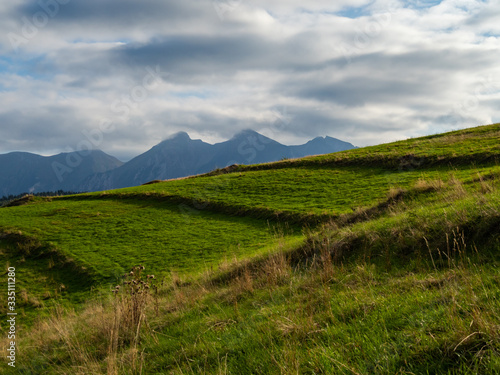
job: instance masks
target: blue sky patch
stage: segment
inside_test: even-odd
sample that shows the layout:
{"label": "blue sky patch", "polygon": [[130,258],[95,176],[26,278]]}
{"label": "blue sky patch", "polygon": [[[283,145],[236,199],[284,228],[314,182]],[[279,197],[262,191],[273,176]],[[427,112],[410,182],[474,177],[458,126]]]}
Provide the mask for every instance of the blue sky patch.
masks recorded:
{"label": "blue sky patch", "polygon": [[339,16],[353,19],[369,15],[370,14],[369,9],[369,5],[364,5],[366,6],[358,7],[347,7],[336,13]]}
{"label": "blue sky patch", "polygon": [[404,3],[407,7],[411,8],[420,9],[430,8],[440,4],[443,0],[411,0],[409,1],[405,1]]}

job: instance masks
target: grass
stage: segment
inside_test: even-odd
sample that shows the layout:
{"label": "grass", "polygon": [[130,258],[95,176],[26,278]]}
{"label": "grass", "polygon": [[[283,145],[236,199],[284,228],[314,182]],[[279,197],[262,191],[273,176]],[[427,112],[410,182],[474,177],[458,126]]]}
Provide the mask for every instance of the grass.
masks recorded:
{"label": "grass", "polygon": [[38,201],[27,206],[7,208],[2,209],[2,218],[8,222],[4,230],[20,230],[26,235],[35,237],[45,244],[57,246],[58,251],[80,262],[101,280],[108,278],[119,278],[130,265],[142,263],[147,264],[151,272],[165,274],[173,271],[181,273],[195,273],[210,267],[216,267],[222,259],[255,255],[261,253],[275,242],[275,235],[274,231],[278,229],[265,222],[250,218],[229,218],[223,215],[206,211],[185,214],[180,211],[178,206],[168,202],[146,201],[137,199],[116,201],[111,199],[91,200],[82,199],[74,200],[53,199],[52,201]]}
{"label": "grass", "polygon": [[[473,271],[458,269],[413,275],[401,275],[389,274],[365,263],[335,271],[335,277],[326,282],[310,273],[296,273],[282,286],[262,290],[241,296],[237,304],[226,297],[223,292],[217,291],[184,308],[182,312],[169,314],[168,324],[157,334],[158,344],[152,345],[146,361],[152,373],[236,373],[240,374],[321,373],[381,373],[385,374],[408,373],[487,373],[495,373],[498,369],[498,319],[494,313],[499,306],[498,295],[485,294],[484,290],[492,287],[483,281],[498,275],[494,269],[482,269],[482,279]],[[471,297],[476,304],[470,304]]]}
{"label": "grass", "polygon": [[451,165],[455,166],[464,165],[470,166],[473,162],[482,164],[497,160],[500,147],[497,141],[500,134],[500,124],[494,124],[446,133],[411,139],[404,141],[368,147],[331,154],[320,156],[267,164],[247,167],[250,169],[257,169],[283,167],[294,165],[308,166],[313,165],[348,165],[383,166],[404,171],[438,165]]}
{"label": "grass", "polygon": [[392,187],[409,188],[419,180],[449,179],[451,174],[463,181],[470,181],[478,175],[485,175],[500,171],[496,163],[475,168],[442,166],[417,170],[403,171],[372,167],[293,167],[273,170],[249,171],[225,175],[201,177],[190,179],[173,181],[108,192],[107,196],[123,198],[146,194],[167,199],[175,197],[183,198],[186,204],[194,210],[203,206],[203,201],[231,207],[235,211],[241,210],[245,214],[252,213],[252,209],[264,208],[272,213],[283,212],[333,216],[351,212],[357,208],[371,206],[386,199],[387,191]]}
{"label": "grass", "polygon": [[[499,125],[493,125],[323,156],[235,168],[233,173],[221,170],[202,176],[126,189],[50,199],[34,198],[25,200],[24,205],[0,209],[2,260],[17,267],[21,287],[27,291],[22,307],[29,322],[18,345],[24,350],[16,373],[135,374],[491,374],[500,373],[500,274],[498,270],[500,249],[500,170],[497,164]],[[122,284],[120,275],[139,263],[158,276],[152,293]],[[108,290],[111,282],[122,287],[117,294]],[[54,294],[59,287],[58,297],[42,300],[43,293]],[[31,287],[24,277],[36,279]],[[88,275],[88,284],[82,283],[82,275]],[[42,310],[48,315],[34,319]],[[89,285],[99,288],[89,294]]]}

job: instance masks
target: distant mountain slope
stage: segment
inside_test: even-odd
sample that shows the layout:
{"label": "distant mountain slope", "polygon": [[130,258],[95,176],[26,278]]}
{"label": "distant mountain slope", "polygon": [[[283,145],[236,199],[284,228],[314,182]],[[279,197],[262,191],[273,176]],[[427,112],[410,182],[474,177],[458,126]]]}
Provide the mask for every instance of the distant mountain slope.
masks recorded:
{"label": "distant mountain slope", "polygon": [[105,172],[123,165],[121,161],[101,151],[97,150],[84,155],[76,152],[70,153],[62,153],[58,155],[47,157],[24,152],[16,152],[0,155],[0,196],[14,195],[29,192],[39,192],[63,190],[82,191],[81,184],[84,179],[93,174]]}
{"label": "distant mountain slope", "polygon": [[302,157],[312,155],[317,155],[326,154],[339,151],[343,151],[355,148],[351,143],[346,142],[327,136],[325,137],[317,137],[303,145],[297,146],[290,146],[292,153],[292,157]]}
{"label": "distant mountain slope", "polygon": [[194,174],[203,169],[203,165],[214,156],[214,151],[213,146],[200,140],[191,140],[187,133],[181,132],[155,146],[148,151],[136,157],[117,169],[105,173],[95,174],[89,177],[82,183],[81,190],[90,191],[104,190],[123,187],[135,186],[152,180],[182,177]]}
{"label": "distant mountain slope", "polygon": [[122,166],[104,173],[95,174],[85,179],[80,187],[81,191],[95,191],[134,186],[156,179],[170,179],[208,172],[217,168],[222,168],[232,164],[251,164],[275,161],[285,158],[292,158],[336,152],[355,148],[352,144],[329,137],[324,138],[320,137],[314,139],[303,145],[297,146],[287,146],[282,144],[251,130],[244,130],[227,141],[212,145],[199,140],[192,140],[187,133],[181,132],[155,146],[143,154],[138,156]]}
{"label": "distant mountain slope", "polygon": [[227,141],[211,145],[200,140],[192,140],[186,132],[178,133],[124,164],[117,159],[99,150],[93,151],[86,155],[79,153],[64,153],[49,157],[23,152],[16,152],[0,155],[0,196],[16,195],[27,192],[41,192],[62,190],[80,192],[105,190],[140,185],[151,180],[176,178],[208,172],[217,168],[222,168],[232,164],[251,164],[277,161],[284,158],[293,158],[337,152],[355,148],[352,144],[329,137],[318,137],[303,145],[287,146],[251,130],[244,130]]}

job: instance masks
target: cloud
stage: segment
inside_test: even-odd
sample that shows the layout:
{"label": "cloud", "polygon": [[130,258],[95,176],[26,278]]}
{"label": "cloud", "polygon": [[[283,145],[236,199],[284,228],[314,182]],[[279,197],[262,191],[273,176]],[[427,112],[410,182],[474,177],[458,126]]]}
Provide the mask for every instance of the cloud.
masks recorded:
{"label": "cloud", "polygon": [[[500,68],[497,63],[499,44],[496,15],[500,13],[500,5],[493,1],[459,0],[427,0],[325,1],[201,0],[166,1],[144,0],[43,0],[39,2],[19,0],[0,4],[0,101],[0,152],[19,150],[47,153],[76,148],[88,132],[97,131],[103,122],[113,123],[113,131],[107,132],[96,147],[124,159],[129,159],[181,129],[211,142],[227,139],[242,129],[252,128],[285,143],[300,143],[320,135],[328,135],[350,141],[360,146],[479,124],[499,119]],[[16,48],[11,44],[13,33],[24,39]],[[37,32],[28,33],[31,23]]]}

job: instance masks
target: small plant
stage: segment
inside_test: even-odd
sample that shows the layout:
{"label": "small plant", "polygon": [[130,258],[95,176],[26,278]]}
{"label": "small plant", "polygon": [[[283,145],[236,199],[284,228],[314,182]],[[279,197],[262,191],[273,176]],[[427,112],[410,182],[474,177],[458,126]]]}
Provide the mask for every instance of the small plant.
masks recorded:
{"label": "small plant", "polygon": [[115,314],[119,321],[117,332],[121,332],[124,341],[137,343],[139,339],[140,330],[145,317],[145,311],[148,305],[151,301],[153,297],[157,295],[157,287],[154,282],[155,280],[155,275],[144,275],[145,267],[141,265],[132,267],[129,273],[125,274],[122,286],[118,285],[111,292],[117,297],[115,309]]}
{"label": "small plant", "polygon": [[110,338],[108,352],[108,359],[107,374],[118,374],[117,356],[120,347],[125,347],[130,346],[133,357],[130,361],[131,372],[135,373],[139,372],[143,365],[143,356],[139,358],[136,354],[142,328],[146,318],[146,308],[151,301],[153,296],[152,291],[154,291],[154,295],[157,307],[157,287],[154,282],[155,280],[155,275],[144,275],[145,267],[141,265],[132,267],[128,274],[123,275],[124,280],[121,285],[116,285],[112,291],[115,297],[113,309],[113,323],[110,332]]}

